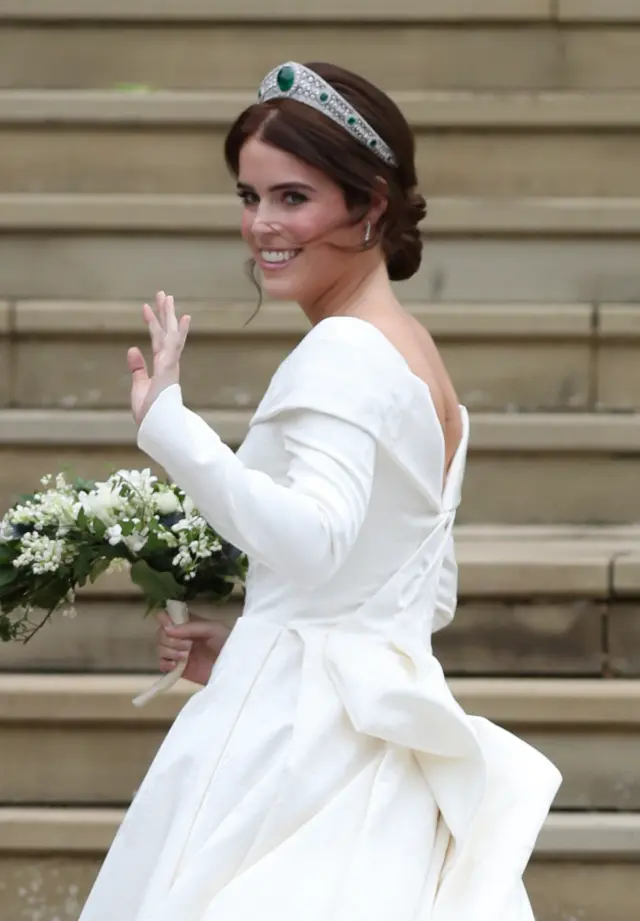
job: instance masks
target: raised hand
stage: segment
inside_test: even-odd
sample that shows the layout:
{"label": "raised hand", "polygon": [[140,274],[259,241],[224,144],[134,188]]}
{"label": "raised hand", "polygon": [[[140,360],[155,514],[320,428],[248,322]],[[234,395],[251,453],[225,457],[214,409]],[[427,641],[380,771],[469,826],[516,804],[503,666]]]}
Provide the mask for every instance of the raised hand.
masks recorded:
{"label": "raised hand", "polygon": [[160,291],[155,298],[156,310],[146,303],[143,308],[143,317],[148,326],[153,354],[153,375],[149,377],[146,363],[141,351],[136,347],[129,349],[127,357],[128,366],[132,375],[131,406],[135,421],[139,426],[155,400],[163,390],[179,381],[179,364],[189,330],[190,317],[186,315],[177,320],[173,298]]}

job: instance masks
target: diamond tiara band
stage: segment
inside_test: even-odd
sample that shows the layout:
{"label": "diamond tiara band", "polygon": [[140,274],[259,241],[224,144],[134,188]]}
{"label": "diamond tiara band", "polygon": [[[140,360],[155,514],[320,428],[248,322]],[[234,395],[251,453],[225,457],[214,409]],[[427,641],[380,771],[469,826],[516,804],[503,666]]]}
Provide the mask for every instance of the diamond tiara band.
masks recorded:
{"label": "diamond tiara band", "polygon": [[262,81],[258,93],[259,103],[281,98],[290,98],[316,109],[332,120],[389,165],[397,167],[397,160],[389,147],[360,114],[334,89],[324,80],[313,71],[296,62],[289,62],[273,69]]}

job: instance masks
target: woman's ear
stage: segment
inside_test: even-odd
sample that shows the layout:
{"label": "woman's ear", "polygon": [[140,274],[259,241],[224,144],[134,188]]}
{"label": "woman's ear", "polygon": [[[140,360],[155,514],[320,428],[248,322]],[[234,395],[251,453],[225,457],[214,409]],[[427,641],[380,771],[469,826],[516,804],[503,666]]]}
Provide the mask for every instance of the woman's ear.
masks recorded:
{"label": "woman's ear", "polygon": [[388,184],[383,177],[378,176],[376,179],[376,187],[373,193],[370,207],[367,214],[367,218],[375,228],[387,210],[388,204]]}

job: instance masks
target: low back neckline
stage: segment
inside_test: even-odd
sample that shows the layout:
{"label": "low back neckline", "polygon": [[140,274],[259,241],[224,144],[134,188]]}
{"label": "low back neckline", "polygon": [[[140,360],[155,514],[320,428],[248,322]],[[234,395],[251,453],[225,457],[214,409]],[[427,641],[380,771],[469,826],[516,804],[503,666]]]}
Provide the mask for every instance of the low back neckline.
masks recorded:
{"label": "low back neckline", "polygon": [[[310,333],[336,321],[351,321],[363,328],[368,328],[380,342],[386,346],[387,351],[401,363],[406,372],[408,377],[418,388],[426,398],[425,402],[432,416],[439,435],[441,452],[443,459],[443,468],[446,464],[446,439],[441,420],[437,412],[431,389],[427,382],[412,370],[407,359],[403,354],[391,341],[379,327],[364,318],[348,314],[337,314],[326,317],[313,326]],[[462,434],[448,464],[444,472],[443,497],[447,494],[449,487],[450,475],[458,464],[461,451],[466,454],[468,435],[468,414],[463,404],[457,404],[461,416]]]}

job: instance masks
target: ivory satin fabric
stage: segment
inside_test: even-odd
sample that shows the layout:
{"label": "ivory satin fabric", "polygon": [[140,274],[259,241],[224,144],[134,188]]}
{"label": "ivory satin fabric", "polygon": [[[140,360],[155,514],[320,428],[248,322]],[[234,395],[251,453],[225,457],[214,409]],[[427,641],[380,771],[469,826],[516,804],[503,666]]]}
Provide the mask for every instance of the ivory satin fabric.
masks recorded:
{"label": "ivory satin fabric", "polygon": [[141,425],[138,444],[187,492],[219,533],[249,554],[251,562],[244,613],[225,646],[207,686],[193,696],[176,719],[134,799],[80,918],[84,921],[529,921],[533,916],[521,877],[561,780],[557,769],[536,750],[484,719],[467,715],[453,698],[431,647],[432,633],[450,623],[456,608],[457,575],[452,529],[461,494],[469,432],[469,417],[463,408],[464,435],[443,487],[444,442],[429,390],[377,328],[356,318],[334,317],[316,325],[276,372],[237,455],[201,419],[183,406],[179,385],[164,390]]}

